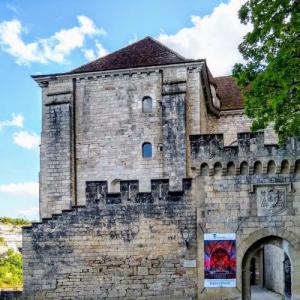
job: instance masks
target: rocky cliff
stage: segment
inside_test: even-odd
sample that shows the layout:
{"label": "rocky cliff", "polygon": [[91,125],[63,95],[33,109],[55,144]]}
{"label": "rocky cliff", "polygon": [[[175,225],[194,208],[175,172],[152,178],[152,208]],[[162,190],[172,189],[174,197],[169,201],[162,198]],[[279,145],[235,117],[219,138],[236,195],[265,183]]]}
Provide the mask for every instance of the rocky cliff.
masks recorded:
{"label": "rocky cliff", "polygon": [[19,225],[1,223],[0,221],[0,255],[4,253],[10,248],[14,250],[19,252],[21,251],[22,243],[22,227]]}

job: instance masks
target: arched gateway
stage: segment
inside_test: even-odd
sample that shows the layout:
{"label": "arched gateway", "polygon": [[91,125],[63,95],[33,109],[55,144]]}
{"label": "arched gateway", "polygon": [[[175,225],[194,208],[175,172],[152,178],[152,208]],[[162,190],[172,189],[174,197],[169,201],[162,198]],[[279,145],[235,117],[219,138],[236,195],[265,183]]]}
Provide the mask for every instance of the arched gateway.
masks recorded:
{"label": "arched gateway", "polygon": [[[284,299],[300,299],[300,282],[299,278],[300,272],[300,238],[295,234],[284,229],[269,228],[265,228],[255,232],[249,236],[243,244],[241,254],[242,263],[241,266],[241,276],[242,280],[241,284],[242,290],[242,300],[248,300],[253,299],[251,296],[251,285],[258,285],[272,289],[269,285],[275,275],[279,278],[278,285],[282,286],[282,292],[280,292],[284,297]],[[267,259],[266,255],[273,255],[272,250],[273,249],[278,253],[282,252],[282,259],[274,258],[275,266],[274,273],[267,269],[272,267]],[[261,259],[261,262],[256,261]]]}

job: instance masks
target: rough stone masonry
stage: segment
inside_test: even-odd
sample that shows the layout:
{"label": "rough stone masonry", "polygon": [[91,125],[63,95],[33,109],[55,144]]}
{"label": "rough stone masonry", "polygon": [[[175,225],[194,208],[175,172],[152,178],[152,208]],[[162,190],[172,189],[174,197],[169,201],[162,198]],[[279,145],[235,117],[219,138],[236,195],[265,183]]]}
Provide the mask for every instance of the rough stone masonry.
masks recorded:
{"label": "rough stone masonry", "polygon": [[[68,73],[33,76],[42,88],[42,123],[40,190],[40,211],[41,221],[23,229],[23,249],[24,299],[251,299],[251,266],[259,265],[263,271],[258,274],[257,282],[269,282],[267,287],[286,296],[289,292],[293,299],[300,299],[300,140],[292,139],[284,146],[275,145],[276,137],[271,130],[255,134],[249,133],[251,121],[242,113],[243,101],[232,77],[213,78],[204,60],[188,60],[149,37]],[[206,285],[207,254],[204,250],[207,233],[235,235],[236,253],[230,252],[234,259],[230,269],[234,271],[233,285],[224,287],[221,282],[227,282],[228,269],[217,263],[212,283],[214,287]],[[291,267],[285,274],[281,263],[282,276],[267,278],[268,270],[285,254]],[[279,250],[267,258],[268,264],[258,262],[259,253],[271,246]],[[217,260],[228,255],[218,248],[210,257]]]}

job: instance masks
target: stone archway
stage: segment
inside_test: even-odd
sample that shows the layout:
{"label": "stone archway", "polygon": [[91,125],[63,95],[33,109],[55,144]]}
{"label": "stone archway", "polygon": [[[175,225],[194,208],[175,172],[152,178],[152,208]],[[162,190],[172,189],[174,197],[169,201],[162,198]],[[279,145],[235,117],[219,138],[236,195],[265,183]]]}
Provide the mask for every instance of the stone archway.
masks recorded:
{"label": "stone archway", "polygon": [[291,287],[290,291],[293,296],[293,299],[300,299],[300,283],[299,279],[300,269],[300,240],[297,235],[284,229],[269,228],[264,228],[251,234],[246,240],[241,243],[240,252],[241,265],[240,270],[242,294],[242,300],[251,300],[250,273],[249,273],[252,258],[255,253],[267,245],[271,245],[276,246],[282,249],[289,260],[291,267]]}

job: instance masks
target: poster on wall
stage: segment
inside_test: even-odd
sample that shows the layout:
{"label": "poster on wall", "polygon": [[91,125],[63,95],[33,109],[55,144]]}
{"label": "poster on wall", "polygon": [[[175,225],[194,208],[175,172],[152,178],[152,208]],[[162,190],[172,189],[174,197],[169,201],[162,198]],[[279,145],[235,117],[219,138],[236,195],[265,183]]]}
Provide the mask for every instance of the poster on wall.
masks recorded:
{"label": "poster on wall", "polygon": [[204,234],[204,287],[208,288],[231,287],[236,287],[236,233],[210,233],[208,234]]}

